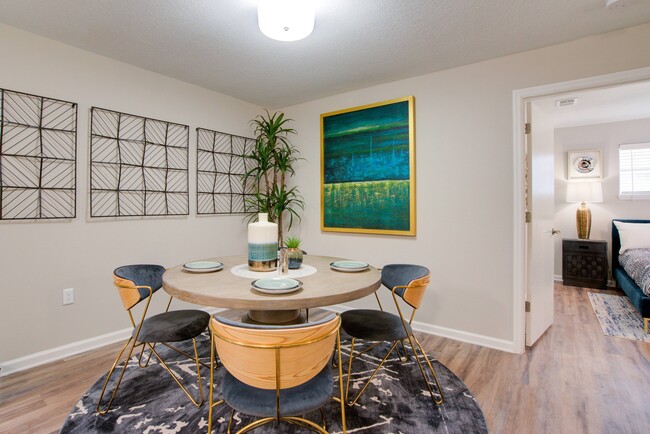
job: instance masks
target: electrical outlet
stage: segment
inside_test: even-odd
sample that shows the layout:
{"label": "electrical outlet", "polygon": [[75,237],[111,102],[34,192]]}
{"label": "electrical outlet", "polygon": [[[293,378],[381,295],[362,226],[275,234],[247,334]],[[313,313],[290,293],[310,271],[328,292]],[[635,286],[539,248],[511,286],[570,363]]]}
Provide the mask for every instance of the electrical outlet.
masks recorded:
{"label": "electrical outlet", "polygon": [[74,302],[74,288],[66,288],[64,289],[63,290],[63,305],[67,305],[75,303]]}

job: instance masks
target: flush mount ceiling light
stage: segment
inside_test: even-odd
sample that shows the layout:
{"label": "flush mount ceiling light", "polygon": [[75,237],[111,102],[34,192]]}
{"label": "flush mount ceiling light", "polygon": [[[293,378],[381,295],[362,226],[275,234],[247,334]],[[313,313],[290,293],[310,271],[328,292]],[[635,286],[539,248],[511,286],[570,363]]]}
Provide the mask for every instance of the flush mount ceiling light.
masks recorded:
{"label": "flush mount ceiling light", "polygon": [[296,41],[304,38],[308,36],[312,33],[314,26],[314,8],[312,0],[259,0],[258,5],[258,25],[263,34],[273,39],[281,41]]}
{"label": "flush mount ceiling light", "polygon": [[634,0],[605,0],[605,4],[607,9],[615,8],[624,7],[634,2]]}

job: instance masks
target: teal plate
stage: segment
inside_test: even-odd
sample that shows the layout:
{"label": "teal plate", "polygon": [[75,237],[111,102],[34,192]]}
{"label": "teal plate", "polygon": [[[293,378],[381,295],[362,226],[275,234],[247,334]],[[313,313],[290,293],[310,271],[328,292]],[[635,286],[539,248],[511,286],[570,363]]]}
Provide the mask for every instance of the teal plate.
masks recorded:
{"label": "teal plate", "polygon": [[223,269],[223,264],[219,262],[209,261],[197,261],[193,262],[187,263],[182,266],[185,271],[196,273],[205,273],[217,271]]}
{"label": "teal plate", "polygon": [[330,267],[335,270],[339,271],[348,272],[355,272],[362,271],[368,268],[369,264],[364,262],[356,261],[338,261],[330,263]]}
{"label": "teal plate", "polygon": [[293,292],[299,290],[302,286],[302,282],[298,280],[289,278],[267,278],[263,279],[259,279],[252,282],[251,285],[255,290],[265,293],[274,294],[281,294]]}

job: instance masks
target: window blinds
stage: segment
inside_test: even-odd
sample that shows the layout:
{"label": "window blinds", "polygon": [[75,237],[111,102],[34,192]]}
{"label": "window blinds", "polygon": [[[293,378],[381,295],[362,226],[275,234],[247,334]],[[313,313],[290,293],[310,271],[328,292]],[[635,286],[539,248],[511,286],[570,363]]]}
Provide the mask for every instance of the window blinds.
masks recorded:
{"label": "window blinds", "polygon": [[640,143],[638,144],[624,144],[619,146],[619,172],[620,176],[619,185],[619,197],[629,199],[641,198],[650,199],[650,143]]}

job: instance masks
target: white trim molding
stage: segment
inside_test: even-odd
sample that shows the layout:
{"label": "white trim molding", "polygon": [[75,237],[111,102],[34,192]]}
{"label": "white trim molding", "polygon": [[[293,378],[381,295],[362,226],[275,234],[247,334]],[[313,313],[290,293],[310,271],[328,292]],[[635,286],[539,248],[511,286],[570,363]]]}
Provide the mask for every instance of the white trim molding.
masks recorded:
{"label": "white trim molding", "polygon": [[526,102],[558,94],[608,87],[650,80],[650,67],[636,69],[528,88],[513,90],[513,145],[514,205],[513,280],[513,317],[514,347],[516,353],[523,353],[525,349],[525,309],[526,283],[526,234],[524,193],[525,195],[525,175],[524,170],[525,147],[524,124]]}
{"label": "white trim molding", "polygon": [[96,349],[118,342],[126,340],[132,334],[133,328],[127,328],[121,330],[90,338],[53,348],[4,362],[0,363],[0,378],[18,372],[49,363],[67,358],[78,354]]}
{"label": "white trim molding", "polygon": [[[512,353],[516,353],[513,341],[504,340],[482,335],[456,330],[418,321],[413,321],[412,326],[413,330],[433,335],[451,339],[467,343],[481,346]],[[340,313],[354,308],[343,305],[328,306],[326,309],[331,311]]]}
{"label": "white trim molding", "polygon": [[[124,341],[130,337],[134,329],[130,327],[124,329],[101,335],[42,351],[4,362],[0,362],[0,378],[22,371],[56,361],[65,359],[78,354],[93,350],[118,342]],[[212,315],[224,310],[216,308],[201,308]]]}

